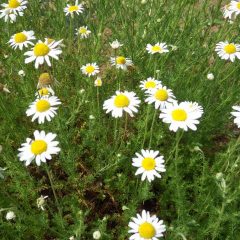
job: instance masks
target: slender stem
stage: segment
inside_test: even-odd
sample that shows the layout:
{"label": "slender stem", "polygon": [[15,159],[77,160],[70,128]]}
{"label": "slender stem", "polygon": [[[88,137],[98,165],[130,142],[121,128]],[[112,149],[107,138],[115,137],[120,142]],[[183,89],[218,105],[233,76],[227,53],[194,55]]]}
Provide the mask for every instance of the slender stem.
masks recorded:
{"label": "slender stem", "polygon": [[[184,130],[179,130],[176,135],[175,153],[175,157],[174,161],[175,171],[176,185],[177,199],[179,202],[180,197],[180,193],[178,177],[178,160],[179,144],[181,139],[183,135]],[[180,216],[180,211],[178,205],[177,208],[177,210],[178,220]]]}
{"label": "slender stem", "polygon": [[98,115],[100,115],[100,108],[99,95],[99,87],[95,87],[97,88],[97,99],[98,111]]}
{"label": "slender stem", "polygon": [[143,140],[141,148],[145,147],[144,146],[145,141],[146,139],[147,131],[148,121],[149,119],[150,105],[148,105],[147,110],[147,114],[145,122],[145,127]]}
{"label": "slender stem", "polygon": [[157,111],[157,109],[155,109],[155,110],[152,121],[150,132],[150,136],[149,147],[148,145],[149,149],[151,146],[153,133],[153,129],[156,117]]}
{"label": "slender stem", "polygon": [[54,196],[55,200],[58,210],[61,220],[61,224],[63,228],[63,221],[62,214],[62,210],[59,203],[56,193],[54,186],[52,177],[49,170],[48,166],[46,164],[46,170],[50,183]]}
{"label": "slender stem", "polygon": [[125,113],[125,122],[124,129],[123,140],[126,136],[127,129],[128,119],[128,115],[129,114]]}

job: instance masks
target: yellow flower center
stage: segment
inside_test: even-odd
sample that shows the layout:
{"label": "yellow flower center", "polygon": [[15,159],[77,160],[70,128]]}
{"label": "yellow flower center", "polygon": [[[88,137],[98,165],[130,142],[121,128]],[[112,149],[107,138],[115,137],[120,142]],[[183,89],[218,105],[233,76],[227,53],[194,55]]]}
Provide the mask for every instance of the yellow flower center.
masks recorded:
{"label": "yellow flower center", "polygon": [[80,28],[79,31],[80,34],[85,34],[87,31],[87,29],[85,28]]}
{"label": "yellow flower center", "polygon": [[141,237],[145,239],[150,239],[155,236],[156,232],[156,231],[153,225],[147,222],[144,222],[144,223],[140,225],[138,231]]}
{"label": "yellow flower center", "polygon": [[34,155],[38,155],[46,151],[47,149],[47,143],[43,140],[34,140],[36,141],[32,142],[31,146],[31,150]]}
{"label": "yellow flower center", "polygon": [[16,8],[20,6],[20,2],[17,0],[9,0],[8,5],[9,8]]}
{"label": "yellow flower center", "polygon": [[122,65],[126,63],[126,58],[122,56],[120,56],[116,58],[116,63]]}
{"label": "yellow flower center", "polygon": [[145,88],[155,88],[156,87],[156,83],[153,81],[149,81],[145,83]]}
{"label": "yellow flower center", "polygon": [[146,159],[145,157],[142,161],[142,166],[145,170],[149,171],[154,169],[156,165],[155,159],[148,157]]}
{"label": "yellow flower center", "polygon": [[185,110],[183,109],[176,109],[172,111],[172,116],[173,120],[178,121],[185,121],[187,118],[187,114]]}
{"label": "yellow flower center", "polygon": [[79,9],[78,6],[74,5],[76,6],[69,6],[68,10],[70,11],[68,12],[73,12],[78,10]]}
{"label": "yellow flower center", "polygon": [[51,107],[49,102],[46,100],[43,99],[39,100],[36,104],[36,110],[39,112],[45,112],[46,111]]}
{"label": "yellow flower center", "polygon": [[155,94],[155,98],[160,101],[166,101],[168,98],[168,94],[166,90],[164,89],[161,89],[157,90]]}
{"label": "yellow flower center", "polygon": [[16,43],[22,43],[26,41],[27,39],[27,37],[24,33],[20,32],[22,33],[18,33],[14,35],[14,39]]}
{"label": "yellow flower center", "polygon": [[231,43],[231,44],[226,45],[224,48],[225,52],[229,54],[232,54],[236,52],[236,46],[235,45]]}
{"label": "yellow flower center", "polygon": [[37,56],[43,56],[47,55],[50,51],[50,48],[44,43],[37,43],[34,48],[33,51],[34,51],[34,55]]}
{"label": "yellow flower center", "polygon": [[240,11],[240,2],[237,3],[237,7]]}
{"label": "yellow flower center", "polygon": [[86,72],[90,74],[94,72],[95,68],[95,67],[91,65],[86,67]]}
{"label": "yellow flower center", "polygon": [[152,50],[153,52],[157,52],[161,51],[161,47],[157,45],[153,46],[152,45]]}
{"label": "yellow flower center", "polygon": [[39,94],[40,96],[44,96],[49,94],[49,90],[47,88],[43,88],[39,90]]}
{"label": "yellow flower center", "polygon": [[128,107],[130,103],[130,101],[128,97],[122,94],[119,94],[119,95],[115,97],[114,101],[114,105],[119,108],[121,108]]}

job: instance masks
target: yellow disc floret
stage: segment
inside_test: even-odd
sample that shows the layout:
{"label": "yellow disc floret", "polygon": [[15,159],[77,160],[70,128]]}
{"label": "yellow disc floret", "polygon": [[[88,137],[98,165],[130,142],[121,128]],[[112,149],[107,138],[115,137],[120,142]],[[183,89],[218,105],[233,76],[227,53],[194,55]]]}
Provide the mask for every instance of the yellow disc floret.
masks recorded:
{"label": "yellow disc floret", "polygon": [[83,34],[87,33],[87,29],[83,27],[82,26],[79,30],[80,35],[81,34]]}
{"label": "yellow disc floret", "polygon": [[39,56],[45,56],[50,52],[50,48],[44,43],[37,43],[34,48],[33,51],[34,51],[34,55],[38,57]]}
{"label": "yellow disc floret", "polygon": [[34,155],[38,155],[46,151],[47,149],[47,143],[43,140],[34,140],[36,141],[32,142],[31,146],[31,150]]}
{"label": "yellow disc floret", "polygon": [[229,44],[224,47],[224,49],[227,54],[231,54],[236,53],[236,46],[232,43]]}
{"label": "yellow disc floret", "polygon": [[16,8],[20,6],[20,2],[17,0],[9,0],[8,5],[9,8]]}
{"label": "yellow disc floret", "polygon": [[185,110],[183,109],[176,109],[172,111],[172,116],[173,120],[178,121],[185,121],[187,118],[187,114]]}
{"label": "yellow disc floret", "polygon": [[148,157],[146,159],[145,157],[142,161],[142,166],[145,170],[149,171],[154,169],[156,164],[155,159]]}
{"label": "yellow disc floret", "polygon": [[155,88],[156,87],[156,83],[153,81],[149,81],[145,83],[145,88]]}
{"label": "yellow disc floret", "polygon": [[78,6],[74,5],[75,6],[69,6],[68,11],[71,12],[77,11],[79,9]]}
{"label": "yellow disc floret", "polygon": [[168,92],[164,89],[160,89],[158,90],[157,90],[155,94],[155,98],[160,101],[166,101],[168,98]]}
{"label": "yellow disc floret", "polygon": [[14,39],[16,43],[22,43],[26,41],[27,39],[27,37],[24,33],[20,32],[22,33],[18,33],[14,35]]}
{"label": "yellow disc floret", "polygon": [[95,69],[95,67],[91,65],[90,65],[86,67],[86,72],[89,74],[93,73]]}
{"label": "yellow disc floret", "polygon": [[116,96],[114,100],[114,105],[119,108],[121,108],[128,107],[130,103],[130,101],[128,97],[123,94],[120,94]]}
{"label": "yellow disc floret", "polygon": [[116,58],[116,63],[122,65],[126,63],[126,58],[122,56],[120,56]]}
{"label": "yellow disc floret", "polygon": [[49,94],[49,90],[47,88],[43,88],[39,90],[39,95],[41,96],[45,96]]}
{"label": "yellow disc floret", "polygon": [[44,100],[46,99],[43,99],[39,100],[36,104],[36,110],[39,112],[44,112],[48,110],[51,106],[49,102],[50,101]]}
{"label": "yellow disc floret", "polygon": [[156,45],[154,46],[152,46],[152,51],[154,52],[158,52],[162,50],[160,46]]}
{"label": "yellow disc floret", "polygon": [[155,236],[156,232],[156,231],[154,227],[151,223],[145,222],[144,223],[140,225],[138,231],[140,235],[140,237],[146,239],[150,239]]}

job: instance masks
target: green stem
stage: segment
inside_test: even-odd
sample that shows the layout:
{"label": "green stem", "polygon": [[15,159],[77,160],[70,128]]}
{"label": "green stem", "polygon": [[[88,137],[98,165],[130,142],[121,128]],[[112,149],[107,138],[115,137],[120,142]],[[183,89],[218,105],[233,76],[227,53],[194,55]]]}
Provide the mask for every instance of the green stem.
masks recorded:
{"label": "green stem", "polygon": [[[184,132],[183,130],[179,130],[176,135],[175,153],[175,157],[174,162],[175,170],[176,186],[177,198],[177,202],[179,201],[180,197],[180,193],[178,176],[178,156],[179,148],[179,144]],[[179,219],[181,212],[180,214],[180,210],[178,206],[177,207],[177,213],[178,219]]]}
{"label": "green stem", "polygon": [[54,186],[52,177],[49,170],[48,166],[46,164],[46,170],[50,183],[54,196],[56,204],[58,209],[59,215],[61,219],[61,223],[62,227],[64,227],[63,223],[62,210],[59,203],[56,193]]}
{"label": "green stem", "polygon": [[157,111],[157,109],[155,109],[154,115],[152,121],[150,132],[150,136],[149,147],[148,145],[149,149],[151,146],[153,133],[153,129],[156,117]]}
{"label": "green stem", "polygon": [[142,144],[141,148],[145,147],[144,146],[145,141],[146,139],[147,131],[148,121],[149,119],[150,105],[148,105],[147,110],[147,114],[145,122],[144,126],[145,125],[144,135]]}

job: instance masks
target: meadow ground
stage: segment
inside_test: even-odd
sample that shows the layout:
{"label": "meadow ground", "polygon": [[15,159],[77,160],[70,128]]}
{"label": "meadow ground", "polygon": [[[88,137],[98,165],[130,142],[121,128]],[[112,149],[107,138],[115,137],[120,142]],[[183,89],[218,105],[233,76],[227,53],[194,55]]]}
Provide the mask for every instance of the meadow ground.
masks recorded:
{"label": "meadow ground", "polygon": [[[222,41],[240,43],[239,30],[239,17],[231,23],[224,18],[221,9],[226,2],[219,0],[214,1],[204,0],[128,0],[85,0],[83,12],[78,15],[74,13],[74,17],[66,16],[63,10],[67,5],[67,1],[61,0],[45,1],[29,0],[23,16],[18,16],[15,22],[11,23],[0,19],[1,32],[0,36],[0,83],[5,84],[10,93],[3,91],[3,85],[0,94],[0,141],[1,147],[0,160],[1,174],[5,177],[0,179],[0,239],[5,240],[19,239],[30,240],[70,239],[87,240],[98,237],[99,231],[103,240],[122,240],[131,238],[128,225],[132,217],[145,210],[161,219],[166,227],[162,238],[170,240],[238,240],[240,225],[240,190],[239,185],[240,175],[239,154],[240,140],[238,127],[233,123],[232,108],[240,102],[239,59],[232,62],[221,59],[215,51],[216,44]],[[171,132],[168,125],[159,118],[160,110],[145,102],[146,94],[139,86],[140,82],[150,77],[161,80],[163,85],[172,90],[178,102],[191,101],[196,102],[203,107],[203,113],[195,130]],[[20,50],[11,48],[8,42],[13,35],[22,31],[34,31],[36,40],[48,38],[63,41],[58,49],[62,50],[58,61],[53,58],[51,68],[45,63],[36,69],[33,62],[25,64],[25,52],[29,51],[33,46]],[[34,159],[27,168],[23,161],[19,161],[19,149],[28,137],[32,138],[35,130],[56,133],[61,151],[53,156],[52,160],[37,166]],[[51,77],[53,90],[62,103],[52,121],[39,124],[26,115],[26,111],[35,98],[39,76],[47,72]],[[140,175],[135,176],[136,168],[131,164],[136,152],[141,154],[141,149],[152,149],[164,156],[166,172],[161,172],[161,178],[155,178],[152,182],[142,181]],[[132,118],[126,113],[121,118],[115,118],[103,108],[104,102],[116,93],[120,86],[121,91],[134,91],[141,101],[137,111]],[[125,71],[110,65],[110,58],[117,56],[129,57],[134,64]],[[146,50],[146,45],[164,42],[168,45],[169,52],[161,54],[149,54]],[[100,74],[89,77],[82,72],[81,67],[94,61],[100,67]],[[80,38],[75,29],[86,25],[91,32],[87,38]],[[114,51],[109,43],[116,39],[124,45]],[[97,87],[93,85],[97,76],[101,77],[103,86]],[[13,210],[15,218],[7,221],[6,213]],[[39,198],[41,196],[48,196],[41,205]],[[210,73],[214,74],[214,80],[206,76]],[[18,74],[21,69],[25,72],[25,76]],[[128,105],[124,99],[119,104]]]}

